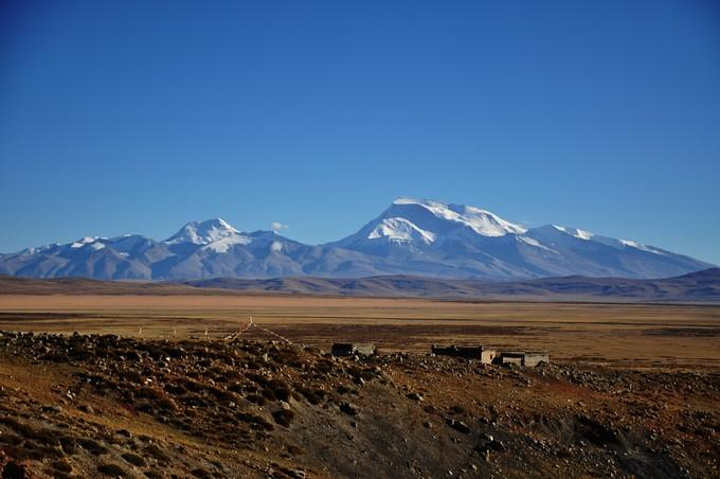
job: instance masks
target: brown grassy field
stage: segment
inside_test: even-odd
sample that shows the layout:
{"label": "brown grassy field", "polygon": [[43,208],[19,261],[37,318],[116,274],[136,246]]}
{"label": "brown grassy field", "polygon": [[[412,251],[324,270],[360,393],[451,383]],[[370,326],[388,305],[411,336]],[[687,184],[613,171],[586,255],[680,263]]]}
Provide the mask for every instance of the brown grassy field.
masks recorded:
{"label": "brown grassy field", "polygon": [[[359,340],[376,342],[383,350],[427,351],[432,343],[478,343],[503,349],[548,350],[555,361],[573,361],[631,367],[720,368],[720,306],[584,304],[560,303],[470,303],[399,299],[319,298],[263,296],[135,296],[0,295],[0,330],[66,333],[109,333],[132,336],[180,338],[193,336],[221,337],[243,330],[251,315],[255,322],[295,342],[327,348],[334,341]],[[264,334],[255,327],[249,336],[256,337]]]}

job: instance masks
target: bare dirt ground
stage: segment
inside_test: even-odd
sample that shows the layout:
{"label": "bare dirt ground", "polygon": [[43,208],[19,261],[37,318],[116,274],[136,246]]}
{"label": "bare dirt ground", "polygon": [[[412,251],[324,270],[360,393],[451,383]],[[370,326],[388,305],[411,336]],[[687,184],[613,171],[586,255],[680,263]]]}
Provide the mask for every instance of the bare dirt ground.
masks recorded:
{"label": "bare dirt ground", "polygon": [[642,305],[548,303],[468,303],[396,299],[306,298],[267,296],[24,296],[0,296],[0,330],[66,333],[98,333],[175,339],[196,336],[223,337],[243,329],[250,316],[258,323],[296,342],[328,349],[333,341],[356,340],[370,341],[387,351],[427,352],[432,343],[455,342],[478,343],[488,346],[509,349],[549,350],[554,360],[636,367],[686,367],[696,369],[720,369],[720,306]]}
{"label": "bare dirt ground", "polygon": [[[720,307],[502,303],[453,303],[407,300],[255,297],[0,296],[0,398],[0,467],[5,477],[127,477],[131,478],[340,477],[720,477]],[[480,365],[475,361],[427,356],[429,343],[481,343],[507,349],[544,349],[550,351],[552,364],[530,369]],[[378,342],[382,355],[371,358],[333,358],[324,352],[332,342],[358,339]],[[292,345],[277,340],[256,328],[236,341],[221,339],[244,328],[251,314],[255,322],[291,339]]]}

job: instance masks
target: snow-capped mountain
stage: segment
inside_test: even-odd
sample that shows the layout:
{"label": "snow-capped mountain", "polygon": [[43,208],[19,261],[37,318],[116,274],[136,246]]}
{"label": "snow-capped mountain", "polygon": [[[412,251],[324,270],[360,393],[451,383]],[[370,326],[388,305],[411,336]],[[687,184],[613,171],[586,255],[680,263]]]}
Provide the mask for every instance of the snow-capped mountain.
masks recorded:
{"label": "snow-capped mountain", "polygon": [[397,246],[415,251],[428,249],[461,238],[471,239],[477,237],[500,237],[510,234],[521,234],[525,232],[524,228],[504,220],[492,213],[475,207],[442,203],[442,202],[402,197],[394,201],[391,206],[378,217],[366,225],[358,232],[333,244],[339,247],[370,251],[383,254],[385,248]]}
{"label": "snow-capped mountain", "polygon": [[170,252],[153,240],[139,235],[125,235],[116,238],[94,237],[85,237],[67,244],[55,244],[27,249],[15,254],[6,255],[0,259],[0,273],[20,276],[37,277],[87,277],[101,279],[151,279],[152,271],[149,265],[170,256]]}
{"label": "snow-capped mountain", "polygon": [[552,225],[529,229],[505,220],[493,213],[476,207],[403,197],[396,200],[385,211],[354,234],[335,242],[317,246],[301,244],[270,231],[241,232],[220,218],[186,224],[175,234],[161,242],[139,235],[126,235],[112,238],[86,237],[70,243],[29,248],[18,253],[0,255],[0,274],[33,277],[88,277],[102,279],[196,279],[222,277],[263,278],[290,276],[356,277],[399,274],[455,278],[506,279],[572,275],[646,278],[669,277],[709,268],[710,264],[658,248],[627,240],[610,238],[574,228]]}
{"label": "snow-capped mountain", "polygon": [[220,253],[226,252],[234,245],[247,245],[253,240],[236,229],[220,218],[199,222],[192,222],[187,224],[179,231],[175,235],[162,242],[169,246],[186,244],[197,245],[201,245],[204,249],[208,249]]}
{"label": "snow-capped mountain", "polygon": [[658,277],[675,275],[706,268],[708,264],[660,249],[631,241],[609,238],[578,229],[552,225],[529,229],[505,220],[491,212],[476,207],[412,198],[399,198],[379,216],[364,226],[358,232],[330,245],[385,258],[401,259],[412,264],[420,274],[459,277],[478,277],[495,279],[571,275],[637,277]]}

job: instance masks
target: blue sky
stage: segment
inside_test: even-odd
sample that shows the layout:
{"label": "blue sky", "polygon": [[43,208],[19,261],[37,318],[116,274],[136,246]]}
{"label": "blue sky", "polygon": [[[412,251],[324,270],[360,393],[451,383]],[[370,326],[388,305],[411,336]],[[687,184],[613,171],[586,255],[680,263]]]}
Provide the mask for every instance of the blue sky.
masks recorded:
{"label": "blue sky", "polygon": [[403,194],[482,206],[509,220],[532,226],[555,223],[652,244],[720,264],[720,10],[713,0],[600,1],[317,2],[41,1],[1,3],[0,19],[0,253],[90,235],[111,236],[133,231],[163,240],[188,221],[220,216],[242,230],[268,229],[275,220],[289,225],[286,236],[309,243],[331,241],[352,233]]}

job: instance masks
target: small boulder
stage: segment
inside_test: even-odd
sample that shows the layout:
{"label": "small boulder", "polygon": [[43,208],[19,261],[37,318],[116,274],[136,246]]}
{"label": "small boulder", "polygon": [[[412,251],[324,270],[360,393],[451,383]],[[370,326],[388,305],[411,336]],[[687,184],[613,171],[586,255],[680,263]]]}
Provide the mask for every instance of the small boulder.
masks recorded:
{"label": "small boulder", "polygon": [[4,467],[2,473],[2,479],[24,479],[28,477],[26,470],[24,465],[21,465],[13,461],[9,461]]}
{"label": "small boulder", "polygon": [[358,407],[352,404],[347,402],[344,402],[339,405],[340,412],[341,411],[344,413],[352,416],[356,416],[360,412]]}
{"label": "small boulder", "polygon": [[462,421],[451,419],[447,419],[446,424],[456,430],[464,434],[466,434],[470,433],[470,429],[468,425]]}

